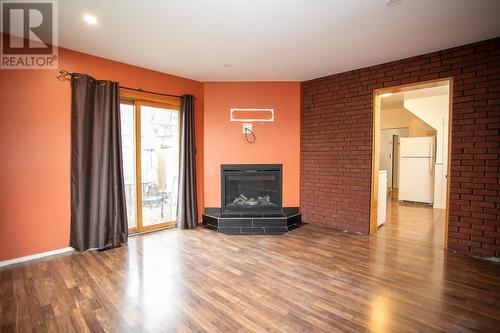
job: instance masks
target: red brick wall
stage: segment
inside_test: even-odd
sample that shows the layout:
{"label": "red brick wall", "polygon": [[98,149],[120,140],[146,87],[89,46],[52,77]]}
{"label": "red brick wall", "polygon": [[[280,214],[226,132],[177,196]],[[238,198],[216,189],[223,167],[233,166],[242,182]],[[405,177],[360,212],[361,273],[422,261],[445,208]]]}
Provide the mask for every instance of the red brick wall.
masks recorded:
{"label": "red brick wall", "polygon": [[443,78],[453,77],[453,107],[450,186],[451,187],[448,236],[449,248],[465,254],[485,256],[500,256],[500,179],[499,175],[500,131],[500,37],[490,40],[316,79],[302,83],[301,131],[301,206],[304,222],[329,225],[338,229],[365,233],[369,232],[371,172],[373,96],[374,89]]}

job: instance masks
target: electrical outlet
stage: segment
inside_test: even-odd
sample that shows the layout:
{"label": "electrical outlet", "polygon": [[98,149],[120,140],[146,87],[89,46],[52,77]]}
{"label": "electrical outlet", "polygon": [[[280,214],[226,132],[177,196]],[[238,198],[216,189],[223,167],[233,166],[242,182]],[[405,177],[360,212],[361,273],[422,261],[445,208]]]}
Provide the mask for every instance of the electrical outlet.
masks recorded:
{"label": "electrical outlet", "polygon": [[[251,132],[248,132],[251,131],[252,131],[252,124],[250,123],[243,123],[242,126],[242,133],[244,134],[249,133]],[[249,131],[248,131],[247,130],[248,129]]]}

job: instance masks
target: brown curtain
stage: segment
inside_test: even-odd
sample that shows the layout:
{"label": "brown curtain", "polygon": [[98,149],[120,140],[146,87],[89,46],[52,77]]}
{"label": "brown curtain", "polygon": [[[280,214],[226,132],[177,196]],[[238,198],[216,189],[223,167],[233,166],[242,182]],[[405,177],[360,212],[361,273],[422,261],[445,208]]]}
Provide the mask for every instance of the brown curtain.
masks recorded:
{"label": "brown curtain", "polygon": [[73,74],[71,79],[72,105],[71,133],[72,137],[71,154],[71,223],[70,246],[80,251],[93,248],[103,249],[118,246],[122,243],[127,241],[128,231],[122,161],[119,83],[110,81],[100,81],[83,74]]}
{"label": "brown curtain", "polygon": [[196,175],[196,165],[195,160],[196,156],[195,147],[195,132],[194,109],[194,96],[190,95],[181,95],[180,116],[180,134],[181,138],[180,143],[179,181],[177,212],[177,225],[182,229],[187,229],[196,228],[198,212],[197,208]]}

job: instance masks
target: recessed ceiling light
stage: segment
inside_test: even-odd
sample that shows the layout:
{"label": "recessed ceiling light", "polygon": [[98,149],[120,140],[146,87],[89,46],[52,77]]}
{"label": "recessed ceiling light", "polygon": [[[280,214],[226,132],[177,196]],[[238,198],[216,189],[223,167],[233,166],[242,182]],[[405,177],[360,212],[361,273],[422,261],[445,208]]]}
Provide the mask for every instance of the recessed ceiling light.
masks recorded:
{"label": "recessed ceiling light", "polygon": [[97,25],[97,19],[94,15],[86,14],[83,17],[84,22],[85,22],[91,25]]}
{"label": "recessed ceiling light", "polygon": [[384,93],[379,96],[381,97],[388,97],[392,96],[392,93]]}
{"label": "recessed ceiling light", "polygon": [[404,1],[402,0],[387,0],[386,5],[389,7],[395,7],[399,5]]}

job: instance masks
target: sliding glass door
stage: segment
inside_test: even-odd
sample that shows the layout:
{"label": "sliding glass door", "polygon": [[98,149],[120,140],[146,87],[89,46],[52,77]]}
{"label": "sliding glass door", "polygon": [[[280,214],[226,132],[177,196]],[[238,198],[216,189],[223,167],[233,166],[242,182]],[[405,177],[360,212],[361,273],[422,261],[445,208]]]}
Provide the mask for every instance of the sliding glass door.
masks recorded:
{"label": "sliding glass door", "polygon": [[179,122],[177,110],[166,109],[160,106],[142,105],[140,121],[141,143],[141,189],[142,223],[143,227],[153,226],[176,220],[179,149]]}
{"label": "sliding glass door", "polygon": [[121,103],[121,120],[124,175],[128,218],[130,232],[137,232],[175,225],[177,204],[179,150],[179,117],[178,108],[174,105],[142,100],[133,100],[123,99]]}

